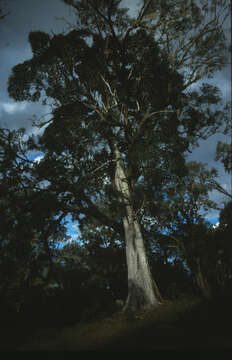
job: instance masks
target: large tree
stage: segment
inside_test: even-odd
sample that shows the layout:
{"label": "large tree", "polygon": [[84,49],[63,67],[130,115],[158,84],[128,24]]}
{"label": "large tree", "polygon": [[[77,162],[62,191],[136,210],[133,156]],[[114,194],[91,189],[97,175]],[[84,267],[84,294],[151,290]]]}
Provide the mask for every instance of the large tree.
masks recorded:
{"label": "large tree", "polygon": [[202,138],[206,138],[217,130],[223,120],[223,111],[210,109],[210,104],[217,105],[221,103],[219,89],[203,83],[198,91],[188,89],[190,85],[222,68],[224,44],[224,36],[221,24],[221,7],[215,0],[211,9],[207,9],[205,4],[197,5],[194,1],[186,2],[186,12],[182,8],[180,0],[170,7],[170,0],[165,4],[149,1],[143,4],[136,19],[129,18],[126,9],[121,9],[119,0],[64,0],[76,10],[77,22],[74,29],[68,33],[53,36],[39,31],[30,33],[29,39],[33,55],[31,59],[14,67],[8,85],[9,95],[18,101],[40,101],[52,107],[51,117],[42,123],[46,128],[39,144],[31,142],[31,146],[44,152],[45,156],[37,166],[38,178],[48,181],[47,190],[57,195],[63,203],[63,212],[69,212],[82,223],[86,220],[112,228],[125,242],[128,276],[128,295],[124,309],[159,306],[161,296],[150,272],[144,244],[144,235],[141,223],[143,209],[152,205],[158,215],[160,202],[164,199],[164,189],[171,182],[177,182],[186,172],[185,153]]}

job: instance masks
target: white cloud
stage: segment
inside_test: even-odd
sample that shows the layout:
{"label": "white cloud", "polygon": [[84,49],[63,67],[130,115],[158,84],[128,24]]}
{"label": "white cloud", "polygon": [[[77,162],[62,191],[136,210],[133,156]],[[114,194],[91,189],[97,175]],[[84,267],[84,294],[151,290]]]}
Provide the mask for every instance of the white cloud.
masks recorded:
{"label": "white cloud", "polygon": [[3,111],[4,112],[8,114],[12,115],[16,113],[21,112],[25,110],[28,104],[27,102],[16,103],[6,102],[2,102],[4,103],[0,103],[0,115]]}
{"label": "white cloud", "polygon": [[212,226],[214,227],[212,228],[217,228],[219,226],[219,222],[218,222]]}
{"label": "white cloud", "polygon": [[42,160],[44,156],[42,155],[43,156],[40,155],[38,156],[34,159],[34,162],[38,163]]}

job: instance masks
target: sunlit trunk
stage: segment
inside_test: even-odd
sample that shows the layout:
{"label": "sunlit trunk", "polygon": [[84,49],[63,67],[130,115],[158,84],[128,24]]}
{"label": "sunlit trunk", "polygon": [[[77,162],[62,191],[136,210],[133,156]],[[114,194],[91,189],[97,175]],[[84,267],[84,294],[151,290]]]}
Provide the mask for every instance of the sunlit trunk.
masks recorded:
{"label": "sunlit trunk", "polygon": [[123,218],[123,223],[125,235],[126,251],[128,278],[128,296],[123,310],[131,309],[136,310],[142,308],[149,308],[158,306],[161,301],[161,296],[157,286],[152,278],[148,263],[141,229],[134,213],[131,201],[131,195],[129,186],[126,178],[123,161],[123,160],[116,144],[114,147],[116,164],[115,177],[115,184],[120,196],[120,200],[125,206],[125,215]]}

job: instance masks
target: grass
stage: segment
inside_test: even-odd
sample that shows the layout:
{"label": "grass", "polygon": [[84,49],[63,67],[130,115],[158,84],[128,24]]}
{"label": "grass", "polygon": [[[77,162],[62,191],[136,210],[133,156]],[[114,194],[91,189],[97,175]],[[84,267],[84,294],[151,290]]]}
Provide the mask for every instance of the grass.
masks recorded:
{"label": "grass", "polygon": [[232,335],[230,329],[232,317],[231,316],[231,299],[216,299],[210,302],[205,302],[198,299],[190,298],[183,298],[183,299],[172,301],[166,301],[157,309],[150,311],[143,311],[133,314],[118,312],[113,313],[109,316],[100,318],[87,322],[83,321],[71,326],[65,326],[36,329],[36,326],[32,329],[27,328],[25,333],[20,325],[13,329],[3,329],[2,343],[1,350],[18,350],[23,351],[52,350],[57,351],[61,350],[86,351],[125,351],[156,350],[186,350],[211,349],[215,350],[220,349],[232,349]]}
{"label": "grass", "polygon": [[212,319],[211,316],[215,311],[214,304],[208,304],[197,299],[183,299],[174,301],[165,301],[163,305],[156,310],[131,314],[117,312],[108,317],[89,322],[80,322],[72,326],[67,326],[60,329],[55,328],[41,329],[37,331],[31,336],[29,336],[24,344],[19,346],[17,350],[50,350],[97,351],[123,351],[152,350],[175,350],[198,349],[232,349],[232,337],[226,326],[223,333],[220,327],[221,318],[216,316]]}

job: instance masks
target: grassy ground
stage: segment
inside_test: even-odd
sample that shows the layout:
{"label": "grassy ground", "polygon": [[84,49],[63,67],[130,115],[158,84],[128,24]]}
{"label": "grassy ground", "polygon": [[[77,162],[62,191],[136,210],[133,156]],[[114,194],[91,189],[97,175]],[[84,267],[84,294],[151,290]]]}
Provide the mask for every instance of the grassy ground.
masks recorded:
{"label": "grassy ground", "polygon": [[[40,329],[29,335],[22,341],[18,342],[13,348],[20,351],[47,350],[99,351],[110,351],[169,350],[208,349],[212,350],[223,349],[232,349],[232,334],[230,330],[231,322],[231,314],[228,314],[228,308],[222,300],[209,303],[203,303],[197,299],[183,299],[176,301],[167,301],[157,309],[149,312],[142,312],[135,314],[115,313],[108,317],[89,322],[81,322],[75,325],[61,328],[54,328]],[[231,302],[227,301],[229,307]],[[215,312],[216,307],[218,311]]]}

